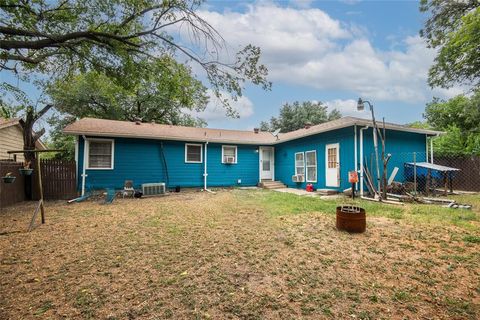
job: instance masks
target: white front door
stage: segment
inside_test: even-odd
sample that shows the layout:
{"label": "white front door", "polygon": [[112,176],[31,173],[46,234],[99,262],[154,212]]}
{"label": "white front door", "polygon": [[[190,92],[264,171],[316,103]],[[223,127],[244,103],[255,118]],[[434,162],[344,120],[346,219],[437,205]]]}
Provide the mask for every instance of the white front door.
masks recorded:
{"label": "white front door", "polygon": [[260,147],[259,150],[260,158],[259,156],[260,162],[260,180],[273,180],[274,178],[274,148],[272,147]]}
{"label": "white front door", "polygon": [[339,150],[339,143],[331,144],[326,145],[326,160],[325,164],[326,168],[326,187],[339,187],[340,183],[339,171],[340,167]]}

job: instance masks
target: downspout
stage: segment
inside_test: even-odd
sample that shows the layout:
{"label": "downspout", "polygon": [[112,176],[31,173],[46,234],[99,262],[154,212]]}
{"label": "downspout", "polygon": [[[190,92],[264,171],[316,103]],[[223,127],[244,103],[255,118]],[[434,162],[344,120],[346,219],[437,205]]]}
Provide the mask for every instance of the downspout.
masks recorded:
{"label": "downspout", "polygon": [[[357,126],[355,123],[354,128],[354,169],[358,174],[358,168],[357,145]],[[358,183],[355,183],[355,189],[358,190]]]}
{"label": "downspout", "polygon": [[369,128],[369,126],[364,126],[366,127],[360,128],[360,173],[360,196],[363,197],[364,195],[364,164],[363,157],[364,159],[363,150],[363,131]]}
{"label": "downspout", "polygon": [[85,188],[86,172],[86,165],[87,159],[86,148],[87,140],[85,136],[86,135],[82,135],[83,141],[83,155],[82,174],[82,183],[81,196],[84,196],[85,194]]}
{"label": "downspout", "polygon": [[78,187],[78,181],[79,177],[78,176],[79,156],[79,135],[75,136],[75,150],[74,148],[75,156],[75,169],[76,167],[75,176],[76,178],[75,182],[76,190]]}
{"label": "downspout", "polygon": [[[434,161],[433,146],[433,136],[430,140],[430,163],[432,163],[433,165]],[[438,138],[438,133],[437,136]]]}
{"label": "downspout", "polygon": [[426,133],[425,137],[425,141],[426,153],[426,157],[425,159],[428,164],[429,160],[429,153],[428,140],[428,136]]}
{"label": "downspout", "polygon": [[207,184],[207,175],[208,177],[207,168],[207,155],[208,155],[207,151],[208,141],[205,142],[204,163],[204,175],[203,173],[204,181],[204,191],[208,191]]}

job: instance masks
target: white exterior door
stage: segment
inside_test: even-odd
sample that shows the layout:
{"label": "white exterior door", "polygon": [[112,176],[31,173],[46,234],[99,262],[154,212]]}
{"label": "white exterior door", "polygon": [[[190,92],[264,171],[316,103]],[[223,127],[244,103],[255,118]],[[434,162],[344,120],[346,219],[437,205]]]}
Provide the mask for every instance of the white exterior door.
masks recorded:
{"label": "white exterior door", "polygon": [[260,158],[260,180],[273,180],[274,178],[274,148],[272,147],[261,147],[259,148]]}
{"label": "white exterior door", "polygon": [[339,148],[339,143],[331,144],[326,145],[326,152],[325,150],[326,159],[325,163],[326,169],[325,168],[326,174],[326,187],[339,187],[340,183],[339,171],[340,167]]}

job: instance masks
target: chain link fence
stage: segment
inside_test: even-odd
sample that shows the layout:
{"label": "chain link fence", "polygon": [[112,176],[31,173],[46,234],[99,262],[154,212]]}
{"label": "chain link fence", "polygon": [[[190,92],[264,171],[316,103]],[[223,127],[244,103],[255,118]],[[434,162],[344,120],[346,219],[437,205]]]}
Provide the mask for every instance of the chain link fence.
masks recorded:
{"label": "chain link fence", "polygon": [[364,167],[367,174],[366,180],[370,179],[371,182],[365,181],[369,190],[371,185],[378,190],[378,184],[387,184],[387,193],[403,194],[410,193],[421,194],[430,196],[452,194],[457,193],[480,192],[480,156],[470,156],[434,155],[424,152],[404,152],[402,153],[390,153],[386,155],[388,159],[386,181],[382,181],[383,173],[383,165],[381,156],[379,153],[379,168],[380,178],[378,178],[375,156],[373,153],[364,159]]}

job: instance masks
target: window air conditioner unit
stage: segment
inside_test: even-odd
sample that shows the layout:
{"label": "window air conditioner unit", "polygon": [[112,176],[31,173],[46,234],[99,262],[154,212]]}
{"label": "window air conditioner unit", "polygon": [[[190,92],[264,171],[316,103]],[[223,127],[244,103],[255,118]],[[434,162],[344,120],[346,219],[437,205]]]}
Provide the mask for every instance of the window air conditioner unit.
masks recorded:
{"label": "window air conditioner unit", "polygon": [[300,182],[304,182],[304,175],[293,175],[292,177],[292,181],[295,182],[299,183]]}
{"label": "window air conditioner unit", "polygon": [[233,157],[226,157],[225,159],[225,163],[230,164],[236,163],[235,162],[235,158]]}

